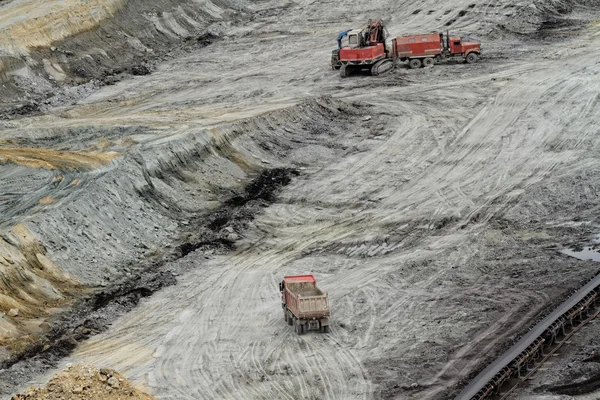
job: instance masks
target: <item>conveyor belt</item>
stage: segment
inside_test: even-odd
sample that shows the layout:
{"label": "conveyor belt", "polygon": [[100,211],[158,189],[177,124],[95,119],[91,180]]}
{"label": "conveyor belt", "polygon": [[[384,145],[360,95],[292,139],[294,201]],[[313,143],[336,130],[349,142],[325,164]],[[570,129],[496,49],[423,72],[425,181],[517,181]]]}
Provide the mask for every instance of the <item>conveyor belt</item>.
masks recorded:
{"label": "conveyor belt", "polygon": [[568,311],[580,302],[591,292],[600,286],[600,275],[598,275],[576,292],[550,314],[537,324],[528,332],[514,345],[501,356],[489,365],[466,386],[457,396],[455,400],[470,400],[494,378],[499,373],[532,344],[537,339],[556,321]]}

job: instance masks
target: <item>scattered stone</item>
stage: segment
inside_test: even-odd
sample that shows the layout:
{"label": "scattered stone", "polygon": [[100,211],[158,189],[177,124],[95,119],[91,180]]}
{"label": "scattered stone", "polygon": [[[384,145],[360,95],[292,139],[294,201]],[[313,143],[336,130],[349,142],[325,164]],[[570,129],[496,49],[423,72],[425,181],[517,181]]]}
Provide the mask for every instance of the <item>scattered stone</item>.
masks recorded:
{"label": "scattered stone", "polygon": [[227,240],[234,242],[240,239],[240,237],[239,235],[235,233],[230,233],[232,234],[227,235]]}
{"label": "scattered stone", "polygon": [[47,322],[43,322],[38,325],[40,329],[47,330],[49,330],[51,327],[49,323]]}
{"label": "scattered stone", "polygon": [[44,388],[30,388],[26,392],[13,396],[11,400],[109,400],[113,399],[144,400],[156,400],[155,398],[136,389],[130,382],[115,371],[107,369],[98,369],[94,367],[81,365],[71,365],[59,374],[54,376]]}
{"label": "scattered stone", "polygon": [[17,309],[10,309],[7,315],[10,317],[14,317],[13,318],[18,316],[19,314],[19,310]]}
{"label": "scattered stone", "polygon": [[117,379],[113,376],[114,377],[110,377],[107,382],[111,387],[115,389],[119,387],[119,383],[118,379]]}

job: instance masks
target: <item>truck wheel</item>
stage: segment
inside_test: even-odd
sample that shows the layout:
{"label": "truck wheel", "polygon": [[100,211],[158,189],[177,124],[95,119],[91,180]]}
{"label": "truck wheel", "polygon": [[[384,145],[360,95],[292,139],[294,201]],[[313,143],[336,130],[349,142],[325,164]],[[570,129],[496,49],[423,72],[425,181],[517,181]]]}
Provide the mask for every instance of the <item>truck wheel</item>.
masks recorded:
{"label": "truck wheel", "polygon": [[292,318],[292,316],[291,318],[288,314],[287,323],[290,326],[294,324],[294,322]]}
{"label": "truck wheel", "polygon": [[411,69],[415,69],[420,68],[422,64],[420,59],[411,59],[409,63],[409,65]]}
{"label": "truck wheel", "polygon": [[466,57],[466,62],[470,64],[477,62],[478,58],[479,58],[477,54],[478,53],[471,52],[473,53],[469,53]]}
{"label": "truck wheel", "polygon": [[322,332],[324,333],[328,333],[329,331],[329,326],[323,326],[322,328]]}
{"label": "truck wheel", "polygon": [[434,59],[429,57],[423,60],[423,66],[426,67],[432,67],[435,63]]}

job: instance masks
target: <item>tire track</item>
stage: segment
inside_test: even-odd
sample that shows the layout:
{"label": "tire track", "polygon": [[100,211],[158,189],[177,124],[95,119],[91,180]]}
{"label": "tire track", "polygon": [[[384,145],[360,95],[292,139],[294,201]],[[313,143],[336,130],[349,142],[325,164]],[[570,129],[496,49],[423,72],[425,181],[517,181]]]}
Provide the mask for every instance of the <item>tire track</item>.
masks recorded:
{"label": "tire track", "polygon": [[[518,308],[548,300],[545,294],[510,287],[510,282],[499,280],[490,283],[490,266],[482,264],[468,271],[463,267],[480,252],[478,238],[485,230],[486,223],[518,201],[520,193],[556,174],[586,166],[575,154],[600,122],[594,110],[600,85],[596,82],[573,83],[572,77],[591,77],[600,71],[590,54],[597,41],[574,51],[568,61],[536,58],[509,65],[502,71],[443,81],[428,81],[427,77],[410,85],[333,91],[336,97],[370,103],[369,113],[388,127],[376,142],[369,137],[374,124],[357,125],[335,139],[348,147],[332,161],[307,173],[287,187],[280,200],[253,221],[239,252],[206,260],[195,252],[182,261],[193,266],[180,279],[180,284],[153,296],[102,334],[82,346],[69,361],[86,361],[125,371],[130,378],[150,386],[157,397],[184,399],[380,399],[385,382],[395,382],[398,391],[416,381],[425,386],[400,394],[410,398],[432,398],[470,373],[472,367],[508,335]],[[333,309],[331,334],[296,336],[281,318],[277,285],[282,274],[316,272],[321,287],[329,291]],[[307,88],[296,89],[288,76],[293,64],[288,64],[268,76],[283,80],[290,96],[305,95]],[[254,56],[265,59],[242,72],[254,75],[273,51],[257,44]],[[394,250],[382,256],[370,246],[388,235]],[[548,158],[547,142],[558,141],[560,147],[574,142],[572,148]],[[315,143],[310,133],[292,124],[291,138]],[[227,105],[244,107],[250,100],[237,97],[226,87],[214,91],[236,99]],[[254,89],[251,76],[242,75],[239,90],[247,95]],[[258,135],[278,125],[265,122],[249,133]],[[516,323],[527,323],[539,309],[532,307]],[[483,315],[478,321],[458,313],[465,310]],[[570,124],[582,119],[590,119],[573,133]],[[331,90],[317,82],[309,90]],[[341,254],[320,250],[345,247]],[[296,75],[311,75],[302,65]],[[550,111],[553,121],[545,122],[544,113]],[[135,358],[126,357],[135,349],[141,349]],[[580,105],[565,100],[583,98]],[[289,140],[282,132],[276,140]],[[226,53],[215,56],[226,61]],[[436,354],[442,347],[448,354]],[[225,63],[224,70],[236,67]],[[437,223],[448,219],[439,229]]]}

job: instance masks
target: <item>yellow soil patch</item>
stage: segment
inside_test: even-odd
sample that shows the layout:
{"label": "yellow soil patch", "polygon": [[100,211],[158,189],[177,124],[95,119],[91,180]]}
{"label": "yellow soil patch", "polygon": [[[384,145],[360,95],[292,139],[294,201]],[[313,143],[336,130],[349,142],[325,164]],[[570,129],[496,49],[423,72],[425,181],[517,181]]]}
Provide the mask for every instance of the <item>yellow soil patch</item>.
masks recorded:
{"label": "yellow soil patch", "polygon": [[0,148],[0,162],[11,162],[32,168],[43,168],[53,170],[71,170],[80,168],[91,169],[101,168],[109,163],[120,154],[116,152],[77,152],[61,151],[46,149],[24,148]]}
{"label": "yellow soil patch", "polygon": [[[46,254],[46,250],[35,234],[24,225],[15,225],[10,230],[2,232],[4,237],[0,237],[0,315],[4,315],[0,320],[0,346],[8,346],[13,351],[22,350],[31,340],[37,334],[43,330],[44,319],[62,307],[70,303],[73,297],[85,290],[78,282],[65,274]],[[13,316],[7,315],[12,308],[18,310],[18,314]]]}
{"label": "yellow soil patch", "polygon": [[6,4],[0,10],[0,47],[16,54],[27,54],[30,47],[49,47],[52,43],[83,32],[93,29],[112,16],[125,5],[127,0],[89,0],[85,1],[73,0],[31,0]]}
{"label": "yellow soil patch", "polygon": [[51,204],[55,202],[54,198],[50,197],[45,197],[39,200],[40,205],[41,204]]}

